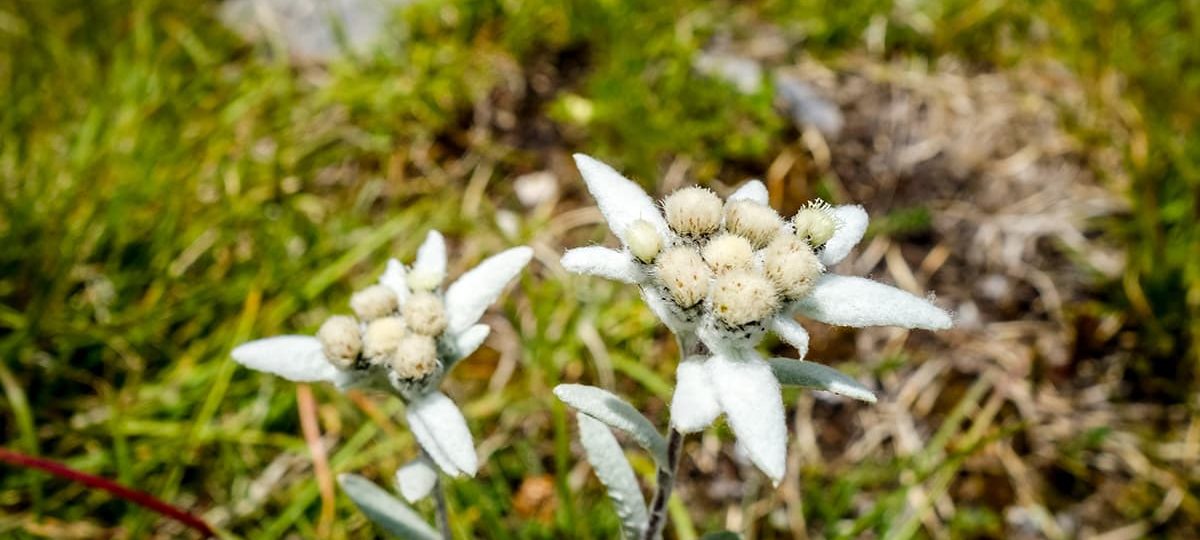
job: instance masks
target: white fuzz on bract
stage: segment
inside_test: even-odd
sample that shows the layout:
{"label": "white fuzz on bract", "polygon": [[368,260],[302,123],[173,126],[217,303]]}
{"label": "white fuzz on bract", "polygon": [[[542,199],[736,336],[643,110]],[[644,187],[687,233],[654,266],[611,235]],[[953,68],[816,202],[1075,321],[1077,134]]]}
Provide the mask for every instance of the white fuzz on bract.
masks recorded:
{"label": "white fuzz on bract", "polygon": [[437,230],[430,230],[425,240],[418,249],[417,255],[412,269],[408,276],[408,285],[414,291],[431,291],[440,286],[445,279],[446,275],[447,258],[445,240]]}
{"label": "white fuzz on bract", "polygon": [[809,245],[796,236],[788,233],[780,233],[763,251],[763,273],[778,289],[781,295],[786,299],[800,298],[809,292],[824,269],[817,256]]}
{"label": "white fuzz on bract", "polygon": [[449,398],[440,392],[433,391],[410,403],[405,415],[419,443],[430,453],[430,457],[448,474],[455,476],[461,473],[474,477],[478,468],[478,461],[472,437],[461,411]]}
{"label": "white fuzz on bract", "polygon": [[672,426],[685,434],[703,430],[710,425],[720,413],[720,406],[712,389],[712,384],[704,365],[706,356],[693,356],[678,364],[676,374],[676,388],[672,399],[670,419]]}
{"label": "white fuzz on bract", "polygon": [[389,286],[379,284],[370,286],[353,294],[350,299],[351,308],[360,319],[367,322],[393,314],[398,309],[398,299],[396,294]]}
{"label": "white fuzz on bract", "polygon": [[632,284],[637,283],[643,278],[643,273],[636,263],[628,254],[600,246],[589,246],[568,250],[559,261],[566,270],[575,273],[598,276],[608,279]]}
{"label": "white fuzz on bract", "polygon": [[702,257],[712,271],[719,275],[734,270],[740,270],[750,268],[754,258],[754,250],[749,241],[743,237],[735,234],[724,233],[710,240],[702,249],[701,253]]}
{"label": "white fuzz on bract", "polygon": [[610,166],[583,154],[573,154],[574,159],[583,179],[614,234],[626,244],[625,233],[632,222],[639,219],[647,220],[664,237],[669,234],[669,228],[659,209],[654,202],[639,185],[621,175]]}
{"label": "white fuzz on bract", "polygon": [[796,236],[802,239],[807,239],[812,246],[817,247],[824,245],[832,238],[838,226],[838,222],[834,216],[832,207],[823,201],[817,200],[808,203],[796,213],[792,220]]}
{"label": "white fuzz on bract", "polygon": [[403,380],[418,380],[434,373],[438,367],[437,351],[436,342],[432,337],[418,334],[407,334],[401,338],[391,359],[389,365],[394,373]]}
{"label": "white fuzz on bract", "polygon": [[631,223],[625,233],[626,244],[632,254],[644,263],[652,263],[662,249],[662,239],[657,230],[647,220],[639,219]]}
{"label": "white fuzz on bract", "polygon": [[843,260],[860,241],[865,233],[869,222],[869,217],[861,205],[842,205],[832,208],[832,214],[839,224],[833,236],[825,245],[820,255],[822,262],[827,266],[831,266]]}
{"label": "white fuzz on bract", "polygon": [[384,364],[397,348],[402,338],[408,333],[404,321],[398,317],[385,317],[369,322],[363,337],[363,355],[371,364]]}
{"label": "white fuzz on bract", "polygon": [[745,237],[756,249],[764,247],[772,240],[781,227],[782,222],[777,212],[771,207],[748,200],[736,200],[725,204],[725,227],[727,231]]}
{"label": "white fuzz on bract", "polygon": [[727,201],[747,200],[764,205],[769,205],[769,194],[765,185],[759,180],[755,179],[746,182],[727,198]]}
{"label": "white fuzz on bract", "polygon": [[317,338],[321,342],[324,354],[332,364],[341,369],[348,369],[353,366],[362,350],[362,339],[357,321],[352,316],[332,316],[325,321],[317,332]]}
{"label": "white fuzz on bract", "polygon": [[444,298],[448,324],[447,329],[451,334],[458,334],[468,329],[477,322],[489,306],[497,300],[505,287],[531,260],[533,252],[531,248],[523,246],[509,249],[486,259],[474,268],[461,276],[446,289]]}
{"label": "white fuzz on bract", "polygon": [[797,302],[797,311],[805,316],[831,325],[859,327],[874,326],[892,326],[938,330],[952,327],[952,320],[949,314],[926,300],[894,287],[863,278],[837,275],[825,275],[818,282],[809,295]]}
{"label": "white fuzz on bract", "polygon": [[712,233],[720,226],[722,217],[722,200],[710,190],[696,186],[679,189],[665,199],[663,204],[667,222],[673,230],[682,236],[694,238]]}
{"label": "white fuzz on bract", "polygon": [[413,332],[428,336],[437,336],[447,327],[447,320],[444,306],[442,300],[437,295],[427,292],[418,292],[411,296],[402,308],[405,323]]}
{"label": "white fuzz on bract", "polygon": [[809,346],[810,336],[803,326],[786,315],[781,314],[771,319],[769,329],[783,341],[794,347],[798,352],[798,359],[804,359],[807,355]]}
{"label": "white fuzz on bract", "polygon": [[233,349],[231,356],[239,363],[249,368],[274,374],[294,382],[334,382],[342,373],[328,359],[323,350],[323,346],[320,340],[312,336],[285,335],[256,340],[241,344]]}
{"label": "white fuzz on bract", "polygon": [[700,255],[693,249],[685,247],[675,247],[666,250],[660,254],[655,267],[656,275],[678,305],[685,308],[690,307],[703,300],[708,291],[708,287],[711,274]]}
{"label": "white fuzz on bract", "polygon": [[774,287],[769,280],[758,274],[747,271],[733,271],[718,277],[712,286],[711,297],[713,314],[726,324],[737,327],[753,322],[764,320],[778,309],[779,305]]}
{"label": "white fuzz on bract", "polygon": [[716,398],[739,442],[747,452],[752,462],[778,485],[786,471],[786,450],[787,430],[779,384],[770,367],[755,351],[740,351],[737,356],[714,355],[705,364],[709,378],[716,391]]}

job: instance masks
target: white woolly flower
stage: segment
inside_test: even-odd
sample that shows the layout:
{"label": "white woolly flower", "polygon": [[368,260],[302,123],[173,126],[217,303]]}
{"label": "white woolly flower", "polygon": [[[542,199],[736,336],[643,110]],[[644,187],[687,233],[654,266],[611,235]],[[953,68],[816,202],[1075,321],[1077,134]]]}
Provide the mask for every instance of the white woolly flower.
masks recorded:
{"label": "white woolly flower", "polygon": [[[810,362],[794,361],[800,369],[764,359],[755,347],[769,330],[806,356],[809,336],[792,315],[798,314],[822,323],[845,326],[898,326],[907,328],[944,329],[951,326],[951,316],[925,299],[864,278],[826,274],[826,269],[845,258],[866,232],[867,215],[860,206],[830,207],[821,202],[808,205],[787,225],[768,204],[767,190],[758,180],[746,183],[721,204],[709,190],[688,187],[666,198],[664,214],[640,187],[606,165],[585,155],[575,154],[576,164],[610,227],[626,248],[620,251],[597,246],[572,249],[563,254],[562,263],[568,270],[638,285],[649,307],[686,344],[704,344],[677,367],[677,385],[671,409],[672,424],[683,433],[703,430],[723,413],[753,462],[777,483],[785,469],[786,427],[777,374],[793,385],[811,373],[820,373],[823,384],[813,386],[863,399],[873,398],[867,390],[851,388],[852,379]],[[719,205],[721,218],[714,227],[712,213]],[[657,232],[657,242],[648,242],[644,235]],[[653,258],[641,246],[653,244]]]}
{"label": "white woolly flower", "polygon": [[[389,260],[379,283],[351,296],[352,309],[366,322],[358,324],[352,316],[333,316],[323,324],[316,337],[289,335],[255,340],[236,347],[231,356],[242,365],[299,382],[330,382],[342,391],[354,388],[386,389],[399,395],[407,402],[406,417],[416,439],[430,459],[414,461],[405,467],[406,477],[428,477],[416,469],[427,468],[429,460],[450,476],[474,475],[478,466],[473,441],[462,413],[450,399],[438,390],[440,383],[458,361],[474,352],[487,337],[490,327],[477,323],[484,312],[500,295],[508,283],[529,263],[533,251],[528,247],[515,247],[487,259],[440,291],[447,265],[444,239],[432,230],[419,250],[412,271],[395,259]],[[415,485],[401,486],[409,500],[423,497],[429,490]]]}

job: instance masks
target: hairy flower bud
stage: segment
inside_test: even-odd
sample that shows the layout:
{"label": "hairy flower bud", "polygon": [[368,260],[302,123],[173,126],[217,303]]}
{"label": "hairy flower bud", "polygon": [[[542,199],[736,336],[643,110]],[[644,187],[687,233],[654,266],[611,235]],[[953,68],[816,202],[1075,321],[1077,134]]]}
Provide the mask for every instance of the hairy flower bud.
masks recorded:
{"label": "hairy flower bud", "polygon": [[407,334],[400,340],[394,353],[391,357],[389,365],[393,372],[402,379],[409,380],[420,379],[434,372],[438,366],[436,341],[431,337],[417,334]]}
{"label": "hairy flower bud", "polygon": [[753,261],[754,251],[749,241],[738,235],[724,233],[710,240],[702,249],[701,253],[704,260],[712,271],[719,275],[737,269],[744,269],[749,267]]}
{"label": "hairy flower bud", "polygon": [[694,186],[677,190],[664,200],[664,209],[668,223],[673,230],[685,237],[695,237],[709,234],[717,230],[720,225],[722,212],[722,206],[721,199],[709,189]]}
{"label": "hairy flower bud", "polygon": [[676,304],[685,308],[693,306],[702,300],[707,293],[708,285],[711,274],[700,255],[693,249],[685,247],[675,247],[666,250],[659,256],[655,267],[658,278],[671,295]]}
{"label": "hairy flower bud", "polygon": [[832,213],[831,208],[828,204],[818,200],[811,202],[799,210],[793,218],[796,234],[800,239],[806,239],[815,247],[822,246],[831,239],[837,227],[837,221]]}
{"label": "hairy flower bud", "polygon": [[364,334],[363,343],[364,356],[373,364],[383,363],[394,353],[403,337],[408,333],[404,321],[398,317],[385,317],[373,321],[369,323]]}
{"label": "hairy flower bud", "polygon": [[764,249],[763,272],[777,288],[782,296],[788,299],[797,299],[809,293],[815,284],[816,280],[825,269],[811,247],[797,236],[789,234],[781,234]]}
{"label": "hairy flower bud", "polygon": [[767,245],[778,232],[781,225],[781,220],[776,211],[770,207],[753,201],[745,200],[736,200],[728,203],[725,208],[725,224],[726,230],[744,237],[757,249]]}
{"label": "hairy flower bud", "polygon": [[644,263],[652,263],[662,249],[662,240],[657,230],[647,221],[640,219],[631,222],[625,233],[626,244],[632,254]]}
{"label": "hairy flower bud", "polygon": [[437,295],[427,292],[419,292],[408,299],[402,309],[405,322],[412,331],[427,336],[435,336],[441,333],[447,326],[447,320],[443,302]]}
{"label": "hairy flower bud", "polygon": [[358,324],[354,317],[348,316],[332,316],[323,323],[317,333],[317,338],[321,343],[325,357],[335,366],[341,369],[350,369],[356,362],[362,347],[362,341]]}
{"label": "hairy flower bud", "polygon": [[715,281],[711,295],[713,312],[721,321],[732,326],[740,326],[765,319],[774,313],[779,305],[775,289],[770,281],[757,273],[746,271],[732,271],[721,276]]}
{"label": "hairy flower bud", "polygon": [[369,321],[390,315],[395,312],[398,306],[398,298],[392,289],[383,285],[373,285],[355,293],[351,296],[350,303],[352,309],[358,317],[365,321]]}

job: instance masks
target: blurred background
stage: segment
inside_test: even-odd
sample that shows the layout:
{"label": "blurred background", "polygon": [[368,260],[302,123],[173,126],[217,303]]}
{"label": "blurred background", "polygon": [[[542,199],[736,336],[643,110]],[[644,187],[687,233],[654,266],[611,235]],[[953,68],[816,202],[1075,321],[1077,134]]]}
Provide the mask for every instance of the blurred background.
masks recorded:
{"label": "blurred background", "polygon": [[[559,382],[595,383],[627,397],[665,426],[677,351],[631,287],[566,274],[556,260],[565,247],[612,241],[568,156],[578,150],[610,162],[657,195],[694,182],[725,193],[748,178],[763,178],[776,208],[789,213],[810,198],[865,205],[873,218],[868,237],[837,271],[873,277],[919,294],[932,290],[959,322],[950,332],[831,328],[813,324],[812,358],[851,373],[881,395],[876,407],[804,391],[785,392],[791,426],[788,479],[776,490],[737,456],[724,426],[689,440],[668,537],[684,539],[725,527],[755,538],[1195,538],[1200,526],[1200,99],[1200,4],[1194,1],[873,0],[721,1],[306,0],[136,1],[0,0],[0,446],[134,486],[201,516],[232,538],[364,538],[377,532],[312,464],[327,459],[333,472],[360,472],[389,487],[395,469],[416,454],[397,399],[313,387],[314,400],[289,382],[239,368],[228,356],[235,343],[266,335],[311,332],[330,313],[346,312],[349,292],[374,281],[390,256],[409,261],[430,227],[449,237],[452,276],[512,244],[534,245],[536,262],[485,319],[494,329],[487,346],[457,369],[445,388],[463,406],[485,463],[477,480],[449,483],[456,538],[612,538],[619,523],[577,446],[574,418],[548,391]],[[7,538],[176,538],[190,535],[181,525],[97,490],[25,469],[0,464],[0,536]],[[305,444],[297,408],[316,414],[324,446]],[[652,480],[650,459],[629,448],[637,472]]]}

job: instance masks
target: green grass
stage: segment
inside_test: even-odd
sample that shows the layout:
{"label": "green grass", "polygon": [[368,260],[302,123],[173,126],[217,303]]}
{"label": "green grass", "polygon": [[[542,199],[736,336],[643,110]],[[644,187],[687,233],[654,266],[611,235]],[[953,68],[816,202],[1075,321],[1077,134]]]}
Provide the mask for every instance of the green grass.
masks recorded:
{"label": "green grass", "polygon": [[[342,309],[351,291],[374,280],[389,255],[409,259],[429,227],[446,231],[458,257],[452,273],[515,243],[537,241],[556,247],[603,241],[600,226],[553,233],[557,214],[520,211],[506,179],[549,166],[575,149],[612,161],[650,186],[675,157],[686,156],[697,182],[763,173],[792,132],[773,112],[769,90],[747,96],[694,74],[689,57],[724,27],[750,33],[748,21],[772,20],[820,58],[857,51],[874,15],[888,22],[886,55],[962,56],[981,69],[1005,69],[1046,58],[1062,62],[1089,83],[1096,111],[1119,119],[1130,139],[1117,139],[1092,118],[1066,118],[1087,145],[1121,147],[1132,182],[1111,185],[1132,202],[1130,214],[1105,225],[1108,236],[1128,248],[1127,278],[1103,288],[1106,309],[1132,313],[1137,355],[1126,376],[1134,394],[1181,403],[1200,378],[1200,102],[1200,6],[1195,2],[942,2],[911,13],[890,2],[761,2],[749,6],[692,2],[497,2],[465,0],[417,6],[398,19],[394,38],[377,53],[331,65],[323,83],[240,42],[214,20],[211,3],[140,1],[0,1],[0,417],[3,446],[64,461],[202,511],[220,507],[227,534],[250,538],[315,534],[320,502],[297,419],[293,385],[239,368],[227,356],[245,338],[312,330],[325,315]],[[450,391],[461,398],[477,440],[494,449],[478,481],[451,485],[459,538],[609,538],[620,528],[593,478],[577,490],[570,472],[580,462],[571,415],[548,392],[558,381],[602,378],[579,332],[593,325],[608,345],[618,390],[662,420],[674,369],[669,341],[630,289],[562,275],[537,264],[498,310],[511,322],[520,365],[507,387],[487,390],[497,358],[485,354],[457,370]],[[905,514],[906,485],[946,486],[961,463],[987,441],[1020,428],[1008,425],[972,430],[949,425],[941,444],[911,458],[888,458],[836,470],[803,470],[806,521],[831,536],[920,532],[919,516]],[[0,536],[35,537],[40,527],[74,523],[130,538],[175,534],[141,509],[39,474],[6,470],[0,477]],[[383,481],[415,451],[402,426],[391,437],[348,400],[323,387],[317,391],[324,431],[335,439],[330,458],[334,470],[361,472]],[[504,90],[505,76],[541,73],[555,81],[549,93],[531,92],[508,106],[530,124],[552,126],[547,132],[470,131],[477,103]],[[545,521],[516,513],[512,501],[523,480],[553,476],[557,503]],[[950,521],[956,535],[1001,534],[1000,510],[980,504]],[[928,228],[929,212],[918,207],[881,221],[882,234],[914,234]],[[362,537],[370,527],[344,498],[338,498],[336,538]],[[499,208],[522,214],[517,237],[504,237],[492,223]],[[722,527],[723,512],[692,512],[699,532]],[[389,417],[399,417],[402,403],[377,400]],[[859,493],[873,494],[869,510],[859,507]],[[284,473],[275,482],[263,475],[273,465]],[[488,181],[479,203],[470,193]],[[1101,82],[1120,79],[1120,92]]]}

